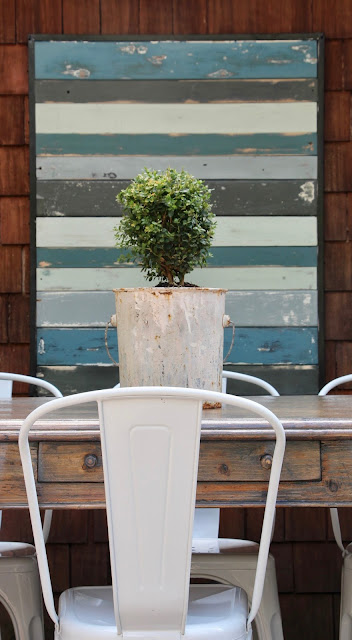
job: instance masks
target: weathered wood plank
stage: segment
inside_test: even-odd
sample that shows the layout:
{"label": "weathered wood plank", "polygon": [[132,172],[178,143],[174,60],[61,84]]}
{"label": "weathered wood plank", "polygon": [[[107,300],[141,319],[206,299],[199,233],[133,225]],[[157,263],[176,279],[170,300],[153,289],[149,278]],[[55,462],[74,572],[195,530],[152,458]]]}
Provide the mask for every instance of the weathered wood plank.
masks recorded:
{"label": "weathered wood plank", "polygon": [[95,156],[73,157],[38,157],[37,162],[37,180],[104,180],[119,180],[132,179],[146,167],[158,170],[164,170],[170,167],[180,170],[184,169],[199,178],[205,179],[256,180],[280,179],[284,180],[293,179],[311,180],[317,178],[317,158],[313,156],[237,156],[219,156],[145,156],[115,157]]}
{"label": "weathered wood plank", "polygon": [[[220,216],[233,215],[254,215],[258,216],[271,215],[306,215],[317,215],[317,181],[287,180],[270,180],[265,182],[248,180],[208,180],[207,183],[212,192],[211,200],[214,213]],[[116,195],[128,186],[129,181],[108,180],[84,181],[42,180],[37,182],[37,216],[122,216],[122,206],[116,202]]]}
{"label": "weathered wood plank", "polygon": [[315,133],[299,134],[266,133],[244,134],[170,134],[108,134],[104,135],[67,133],[60,134],[50,133],[37,133],[36,138],[36,148],[38,156],[125,155],[147,155],[152,149],[154,154],[167,155],[210,155],[239,154],[248,155],[254,153],[258,155],[317,155],[317,137]]}
{"label": "weathered wood plank", "polygon": [[[232,370],[262,378],[271,384],[283,395],[300,395],[304,394],[315,395],[319,389],[319,368],[315,365],[273,365],[269,366],[261,365],[229,365],[227,363],[223,366],[228,370]],[[110,388],[119,382],[119,369],[112,364],[104,366],[99,365],[65,366],[38,366],[37,375],[47,380],[59,388],[64,395],[102,388]],[[227,392],[245,396],[258,395],[260,390],[256,385],[233,380],[227,380]],[[38,392],[41,396],[43,392],[38,387]]]}
{"label": "weathered wood plank", "polygon": [[[245,328],[237,327],[235,342],[228,359],[232,362],[251,364],[317,364],[317,329],[312,327],[266,328]],[[38,365],[60,365],[109,364],[110,360],[105,347],[103,328],[64,328],[58,329],[41,327],[37,334],[37,359]],[[111,354],[118,361],[117,335],[115,329],[108,329],[108,343]],[[228,351],[231,343],[232,331],[225,329],[224,336],[224,357]]]}
{"label": "weathered wood plank", "polygon": [[[226,295],[226,312],[236,324],[243,327],[256,325],[265,326],[316,326],[318,322],[317,315],[317,291],[229,291]],[[115,313],[115,303],[113,291],[104,291],[50,292],[42,291],[38,297],[37,302],[37,326],[50,327],[105,326],[108,318]]]}
{"label": "weathered wood plank", "polygon": [[[261,460],[264,455],[273,455],[274,443],[253,443],[245,442],[231,443],[224,441],[219,443],[207,442],[201,442],[198,475],[198,481],[221,481],[225,475],[227,481],[268,481],[269,471],[262,466]],[[38,482],[103,482],[103,469],[101,448],[98,443],[90,443],[85,447],[79,443],[72,444],[55,442],[57,443],[40,443],[38,454]],[[283,467],[281,475],[281,481],[321,480],[320,446],[318,442],[303,443],[299,442],[287,442]],[[91,468],[87,467],[86,460],[87,456],[94,456],[96,460],[95,465]]]}
{"label": "weathered wood plank", "polygon": [[68,79],[73,78],[98,79],[207,79],[242,78],[283,78],[283,61],[285,78],[316,78],[317,56],[317,43],[313,40],[296,40],[283,41],[257,40],[233,41],[177,41],[120,41],[116,40],[111,42],[93,41],[48,42],[40,41],[35,43],[35,74],[37,79]]}
{"label": "weathered wood plank", "polygon": [[[262,265],[298,266],[302,267],[317,266],[317,250],[316,246],[306,247],[289,247],[285,246],[277,247],[222,247],[214,246],[211,250],[211,254],[207,262],[208,266],[219,267]],[[67,268],[84,267],[96,268],[115,267],[118,259],[123,256],[122,250],[113,248],[91,248],[87,247],[79,248],[50,248],[38,247],[37,252],[37,266],[55,268],[63,267]]]}
{"label": "weathered wood plank", "polygon": [[76,103],[95,102],[114,102],[121,101],[151,103],[173,103],[190,101],[204,103],[232,102],[273,101],[317,101],[317,80],[313,78],[308,79],[300,78],[299,79],[249,80],[245,79],[239,80],[205,80],[198,81],[186,80],[164,80],[163,82],[143,79],[137,81],[113,80],[92,80],[85,82],[76,79],[66,80],[35,80],[34,86],[36,102],[72,102]]}
{"label": "weathered wood plank", "polygon": [[[313,290],[317,290],[317,269],[313,267],[272,267],[261,266],[257,267],[212,267],[200,269],[195,269],[187,276],[187,280],[199,286],[222,288],[230,289],[234,287],[238,290]],[[37,268],[37,291],[96,291],[107,290],[122,287],[136,287],[155,286],[158,281],[147,282],[139,268],[118,268],[86,269],[79,268],[71,269],[62,268],[58,269]]]}
{"label": "weathered wood plank", "polygon": [[[266,247],[278,247],[282,246],[299,247],[313,247],[317,245],[317,223],[315,217],[278,216],[274,217],[254,216],[243,216],[223,217],[219,215],[212,244],[216,247]],[[121,218],[99,217],[101,218],[89,217],[85,218],[81,217],[42,217],[37,220],[37,247],[53,248],[58,247],[87,248],[99,247],[110,248],[115,247],[115,238],[114,227],[119,225]]]}
{"label": "weathered wood plank", "polygon": [[254,103],[188,104],[108,103],[37,103],[35,108],[36,130],[37,134],[181,134],[229,134],[282,133],[293,134],[316,131],[317,123],[317,103],[304,101],[291,103]]}

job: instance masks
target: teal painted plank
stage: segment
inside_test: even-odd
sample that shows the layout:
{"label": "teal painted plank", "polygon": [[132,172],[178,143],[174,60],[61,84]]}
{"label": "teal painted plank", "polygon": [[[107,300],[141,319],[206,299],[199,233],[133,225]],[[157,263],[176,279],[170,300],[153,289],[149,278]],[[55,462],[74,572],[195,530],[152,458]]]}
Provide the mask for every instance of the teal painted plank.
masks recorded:
{"label": "teal painted plank", "polygon": [[[246,364],[314,364],[318,363],[317,336],[317,329],[313,328],[245,328],[237,327],[234,346],[228,358],[229,362]],[[37,361],[39,365],[109,364],[109,360],[104,341],[104,329],[49,329],[41,328],[37,333]],[[108,343],[113,358],[118,359],[117,342],[117,334],[115,329],[109,329],[108,334]],[[232,330],[227,328],[224,333],[224,355],[227,354],[231,342]]]}
{"label": "teal painted plank", "polygon": [[206,79],[221,80],[230,78],[312,78],[317,76],[317,44],[315,40],[262,41],[238,40],[215,40],[211,41],[117,41],[113,42],[91,41],[35,41],[35,79],[80,79],[84,80],[95,79]]}
{"label": "teal painted plank", "polygon": [[37,180],[119,180],[132,179],[146,167],[150,169],[164,170],[170,167],[180,170],[184,169],[199,178],[204,179],[241,180],[304,179],[315,179],[317,175],[317,158],[313,156],[234,156],[230,155],[216,156],[149,156],[123,156],[119,157],[99,156],[65,157],[58,156],[37,158]]}
{"label": "teal painted plank", "polygon": [[[270,216],[295,215],[303,215],[312,216],[317,215],[317,181],[285,180],[254,181],[248,180],[243,181],[237,180],[208,180],[207,183],[212,192],[211,200],[214,213],[219,216],[238,215]],[[73,181],[51,180],[37,182],[37,216],[41,217],[92,216],[122,216],[122,208],[116,201],[116,194],[128,186],[129,181],[117,181],[95,180]]]}
{"label": "teal painted plank", "polygon": [[289,155],[317,155],[317,138],[316,133],[290,135],[269,133],[255,134],[224,135],[220,134],[194,134],[177,136],[162,134],[140,134],[136,135],[124,134],[103,135],[95,134],[51,134],[39,133],[36,137],[36,148],[38,156],[53,155],[80,155],[147,155],[152,151],[154,155],[199,155],[250,154]]}
{"label": "teal painted plank", "polygon": [[[317,326],[318,322],[317,313],[317,291],[235,291],[227,291],[226,298],[226,312],[235,324],[243,327],[260,325],[262,327],[269,326],[273,327],[286,326]],[[47,292],[41,291],[37,298],[37,327],[92,327],[105,326],[110,317],[115,313],[115,294],[111,291],[79,291],[75,292],[65,291]]]}
{"label": "teal painted plank", "polygon": [[[290,247],[282,246],[280,247],[214,247],[210,250],[212,255],[207,262],[208,266],[243,266],[266,265],[299,266],[304,267],[317,266],[317,247]],[[118,266],[118,264],[126,266],[126,263],[118,263],[118,257],[122,254],[121,250],[110,248],[48,248],[38,247],[37,252],[37,267],[57,268],[61,267],[70,268],[98,267],[98,268]]]}
{"label": "teal painted plank", "polygon": [[35,80],[35,99],[36,103],[49,102],[72,102],[76,103],[121,101],[151,103],[176,103],[189,101],[202,103],[228,101],[252,102],[275,101],[317,101],[317,80],[312,78],[308,79],[299,78],[287,80],[280,79],[270,80],[219,80],[215,81],[169,80],[157,81],[149,80],[127,81],[121,80],[92,80],[85,82],[76,79],[66,80]]}
{"label": "teal painted plank", "polygon": [[[58,387],[64,395],[99,389],[110,388],[119,382],[119,369],[114,364],[103,366],[96,365],[80,366],[38,366],[37,375]],[[246,374],[262,378],[271,384],[279,391],[280,395],[316,395],[319,389],[319,368],[315,365],[274,365],[270,366],[260,365],[241,365],[231,366],[225,365],[224,368]],[[237,381],[227,380],[227,392],[239,395],[258,395],[258,387]],[[45,391],[38,388],[38,395],[45,395]]]}

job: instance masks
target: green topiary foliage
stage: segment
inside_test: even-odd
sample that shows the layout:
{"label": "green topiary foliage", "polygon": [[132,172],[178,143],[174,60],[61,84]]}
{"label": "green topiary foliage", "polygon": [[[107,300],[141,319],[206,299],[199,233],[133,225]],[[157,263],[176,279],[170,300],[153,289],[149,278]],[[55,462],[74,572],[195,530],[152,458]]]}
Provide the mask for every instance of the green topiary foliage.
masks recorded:
{"label": "green topiary foliage", "polygon": [[205,183],[186,172],[169,168],[164,171],[159,171],[146,169],[134,178],[128,187],[120,192],[116,198],[123,206],[124,214],[118,227],[115,227],[116,246],[124,251],[119,261],[131,260],[139,264],[149,281],[158,277],[163,284],[183,286],[185,275],[197,267],[204,267],[210,254],[211,243],[214,233],[216,224],[214,215],[211,211],[210,197],[211,191]]}

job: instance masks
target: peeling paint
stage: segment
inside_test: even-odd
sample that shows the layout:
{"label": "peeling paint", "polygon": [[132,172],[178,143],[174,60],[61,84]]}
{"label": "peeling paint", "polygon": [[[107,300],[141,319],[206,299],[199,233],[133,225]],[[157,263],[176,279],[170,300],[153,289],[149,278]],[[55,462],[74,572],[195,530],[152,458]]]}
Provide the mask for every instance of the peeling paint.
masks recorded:
{"label": "peeling paint", "polygon": [[39,267],[44,268],[48,267],[48,268],[52,266],[52,263],[44,261],[40,261],[39,263]]}
{"label": "peeling paint", "polygon": [[209,74],[208,75],[207,77],[216,78],[222,78],[233,77],[234,74],[225,69],[220,69],[216,71]]}
{"label": "peeling paint", "polygon": [[152,63],[153,65],[158,66],[162,65],[163,61],[168,58],[167,57],[166,55],[162,55],[158,56],[153,56],[150,58],[148,58],[148,61]]}
{"label": "peeling paint", "polygon": [[310,203],[314,201],[315,197],[315,190],[314,183],[311,181],[304,183],[300,186],[300,191],[298,195],[298,197],[305,201],[306,202]]}
{"label": "peeling paint", "polygon": [[130,44],[125,46],[119,47],[122,52],[125,53],[132,55],[134,54],[136,50],[136,46],[134,44]]}
{"label": "peeling paint", "polygon": [[303,52],[305,54],[304,61],[305,63],[312,64],[317,64],[317,58],[312,56],[307,46],[303,44],[301,45],[292,46],[292,50],[299,51]]}
{"label": "peeling paint", "polygon": [[40,338],[38,344],[38,353],[40,354],[44,354],[45,352],[45,343],[43,338]]}
{"label": "peeling paint", "polygon": [[88,69],[81,69],[83,68],[77,69],[73,69],[71,65],[66,65],[66,70],[61,73],[64,75],[70,75],[77,78],[86,78],[90,77],[91,73]]}

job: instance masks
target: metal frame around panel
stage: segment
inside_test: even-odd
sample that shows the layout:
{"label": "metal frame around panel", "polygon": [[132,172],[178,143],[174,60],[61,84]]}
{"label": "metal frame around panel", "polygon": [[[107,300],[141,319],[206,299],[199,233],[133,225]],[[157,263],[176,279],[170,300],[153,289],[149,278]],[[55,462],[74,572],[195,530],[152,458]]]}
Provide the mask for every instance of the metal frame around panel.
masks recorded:
{"label": "metal frame around panel", "polygon": [[321,388],[325,381],[325,351],[324,300],[324,275],[323,270],[324,262],[323,239],[324,211],[323,207],[324,167],[323,149],[324,141],[324,33],[316,33],[234,34],[215,34],[199,35],[185,34],[181,35],[175,34],[129,34],[99,35],[31,34],[28,38],[29,60],[29,82],[30,166],[30,373],[35,377],[37,368],[36,290],[36,151],[35,128],[35,94],[34,90],[35,70],[35,41],[75,41],[79,40],[109,42],[113,41],[175,40],[184,41],[193,40],[197,41],[228,40],[316,40],[318,49],[317,75],[318,87],[317,141],[318,172],[317,177],[318,191],[317,204],[318,244],[318,354],[319,384]]}

